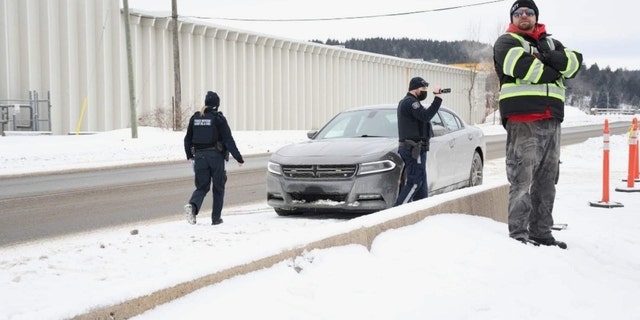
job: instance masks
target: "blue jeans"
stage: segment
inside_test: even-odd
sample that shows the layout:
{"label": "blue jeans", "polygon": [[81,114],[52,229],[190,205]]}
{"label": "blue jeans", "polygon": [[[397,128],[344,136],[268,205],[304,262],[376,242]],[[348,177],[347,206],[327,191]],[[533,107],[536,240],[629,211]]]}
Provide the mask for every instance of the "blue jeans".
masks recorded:
{"label": "blue jeans", "polygon": [[405,163],[404,172],[406,180],[404,185],[399,193],[395,206],[425,198],[428,196],[428,191],[426,169],[426,151],[422,151],[418,159],[414,159],[409,148],[405,147],[400,147],[398,151],[404,162]]}
{"label": "blue jeans", "polygon": [[211,213],[212,222],[220,218],[224,200],[225,185],[227,180],[224,157],[223,153],[213,150],[208,151],[196,151],[194,158],[195,185],[196,189],[188,202],[196,206],[196,214],[198,213],[206,195],[212,187],[213,194],[212,215]]}

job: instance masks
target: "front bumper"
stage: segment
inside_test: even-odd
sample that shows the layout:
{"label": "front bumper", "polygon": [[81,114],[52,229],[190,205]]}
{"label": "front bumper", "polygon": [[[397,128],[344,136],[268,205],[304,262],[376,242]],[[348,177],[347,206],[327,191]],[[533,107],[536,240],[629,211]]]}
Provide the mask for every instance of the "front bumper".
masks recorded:
{"label": "front bumper", "polygon": [[267,197],[268,205],[277,209],[296,211],[338,211],[361,212],[372,212],[382,210],[393,206],[397,197],[400,180],[400,168],[391,171],[357,176],[347,179],[291,179],[272,173],[267,173]]}

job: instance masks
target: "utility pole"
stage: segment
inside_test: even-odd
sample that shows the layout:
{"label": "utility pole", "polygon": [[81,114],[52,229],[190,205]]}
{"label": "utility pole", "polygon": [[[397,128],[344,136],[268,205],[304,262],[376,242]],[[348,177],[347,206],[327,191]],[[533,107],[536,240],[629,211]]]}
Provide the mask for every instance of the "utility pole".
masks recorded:
{"label": "utility pole", "polygon": [[172,9],[173,31],[173,45],[174,67],[174,93],[175,97],[174,102],[174,131],[181,131],[182,129],[181,95],[180,64],[179,44],[178,33],[178,21],[177,4],[177,0],[172,0]]}
{"label": "utility pole", "polygon": [[123,4],[125,23],[126,51],[127,53],[128,78],[130,101],[129,99],[130,107],[131,137],[134,139],[138,138],[137,125],[137,116],[135,102],[136,100],[135,95],[134,74],[132,52],[131,40],[130,31],[130,24],[129,11],[128,0],[123,0]]}

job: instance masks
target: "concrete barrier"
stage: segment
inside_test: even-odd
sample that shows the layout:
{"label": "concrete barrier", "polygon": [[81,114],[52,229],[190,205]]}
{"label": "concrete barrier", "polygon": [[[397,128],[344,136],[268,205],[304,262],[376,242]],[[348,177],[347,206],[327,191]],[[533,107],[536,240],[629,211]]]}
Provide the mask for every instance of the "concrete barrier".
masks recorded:
{"label": "concrete barrier", "polygon": [[[484,185],[451,192],[407,204],[399,208],[393,208],[350,220],[344,232],[312,242],[308,244],[238,266],[223,270],[217,271],[209,275],[205,276],[114,305],[100,308],[85,314],[76,316],[72,319],[85,320],[106,319],[104,320],[125,319],[133,317],[162,304],[170,302],[200,289],[234,277],[270,267],[282,261],[300,256],[303,252],[308,251],[352,244],[360,244],[370,249],[373,241],[379,234],[388,230],[400,228],[414,224],[432,215],[451,213],[463,213],[487,217],[500,222],[507,222],[508,185]],[[505,227],[505,237],[509,235]]]}

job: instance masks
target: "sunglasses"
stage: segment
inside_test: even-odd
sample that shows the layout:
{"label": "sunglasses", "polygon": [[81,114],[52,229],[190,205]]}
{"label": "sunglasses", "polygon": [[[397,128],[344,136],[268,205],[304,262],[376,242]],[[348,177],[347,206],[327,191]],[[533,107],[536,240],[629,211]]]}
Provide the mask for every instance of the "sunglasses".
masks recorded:
{"label": "sunglasses", "polygon": [[521,9],[513,12],[513,17],[521,17],[522,15],[526,15],[530,17],[534,16],[535,15],[535,11],[532,9]]}

